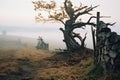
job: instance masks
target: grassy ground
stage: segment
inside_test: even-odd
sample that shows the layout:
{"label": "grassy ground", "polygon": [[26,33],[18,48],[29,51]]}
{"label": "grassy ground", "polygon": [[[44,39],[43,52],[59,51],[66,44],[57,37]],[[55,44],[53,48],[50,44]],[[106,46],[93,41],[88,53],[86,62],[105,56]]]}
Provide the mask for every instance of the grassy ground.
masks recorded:
{"label": "grassy ground", "polygon": [[91,56],[92,52],[92,51],[88,49],[84,50],[84,52],[72,53],[54,53],[47,51],[40,50],[36,50],[36,49],[31,47],[27,47],[19,46],[20,47],[4,48],[0,48],[0,80],[120,80],[120,74],[113,73],[109,73],[105,75],[101,76],[97,73],[99,73],[99,70],[92,75],[91,72],[94,68],[93,60],[93,56]]}
{"label": "grassy ground", "polygon": [[86,51],[87,52],[83,54],[79,53],[75,54],[60,54],[51,53],[47,51],[37,50],[33,48],[25,47],[16,47],[18,48],[14,48],[8,49],[6,48],[0,49],[0,80],[88,80],[89,78],[89,74],[90,70],[94,67],[92,63],[93,63],[93,60],[91,56],[89,54],[86,58],[86,56],[83,56],[87,53],[90,54]]}
{"label": "grassy ground", "polygon": [[[98,65],[98,68],[94,68],[93,59],[93,54],[92,50],[88,49],[86,49],[80,52],[74,53],[55,53],[48,51],[39,50],[35,49],[31,43],[35,41],[28,42],[29,40],[30,39],[21,40],[21,42],[20,43],[17,37],[0,36],[0,80],[120,80],[120,73],[110,73],[101,76],[100,71],[101,73],[101,68],[100,70]],[[27,42],[29,43],[25,43],[25,41]],[[8,39],[5,38],[10,38]]]}

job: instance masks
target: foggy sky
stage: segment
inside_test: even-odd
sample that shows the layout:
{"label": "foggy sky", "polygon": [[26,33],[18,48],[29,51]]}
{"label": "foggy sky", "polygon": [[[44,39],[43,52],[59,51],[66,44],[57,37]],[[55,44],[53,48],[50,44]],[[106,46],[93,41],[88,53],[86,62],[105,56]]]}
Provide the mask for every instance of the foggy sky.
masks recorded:
{"label": "foggy sky", "polygon": [[[19,26],[26,25],[24,26],[28,25],[35,24],[35,22],[34,18],[36,14],[34,10],[33,10],[34,8],[32,2],[32,0],[0,0],[0,25],[10,25],[15,26],[15,25]],[[101,13],[101,15],[110,16],[112,17],[109,19],[107,19],[107,21],[111,21],[118,22],[117,24],[119,24],[120,22],[119,23],[120,19],[120,14],[119,16],[120,12],[119,7],[120,7],[119,2],[120,4],[120,0],[72,0],[75,4],[79,4],[77,3],[81,2],[85,5],[89,5],[90,7],[91,3],[93,5],[101,5],[93,11],[93,15],[94,13],[95,15],[96,11],[100,11]],[[57,0],[58,3],[60,3],[64,1],[65,0]]]}
{"label": "foggy sky", "polygon": [[[63,37],[62,32],[59,31],[60,34],[56,33],[57,31],[58,33],[59,28],[63,26],[59,22],[57,25],[57,23],[53,25],[53,23],[49,24],[45,23],[37,23],[36,25],[35,20],[35,15],[37,15],[37,14],[34,10],[33,11],[34,7],[32,3],[32,0],[0,0],[0,30],[4,29],[1,27],[4,26],[2,27],[8,26],[5,28],[9,27],[13,27],[11,26],[18,27],[22,27],[22,30],[26,29],[26,32],[30,26],[31,27],[34,27],[32,28],[40,29],[41,35],[43,31],[43,33],[47,33],[49,34],[45,34],[48,36],[45,36],[44,34],[43,37],[44,35],[46,39],[49,36],[49,37],[50,38],[53,38],[53,37],[57,38],[57,42],[56,43],[62,42]],[[120,0],[70,0],[73,1],[76,6],[80,2],[84,4],[82,5],[86,5],[90,6],[92,5],[94,6],[99,5],[99,7],[95,9],[92,13],[94,14],[92,15],[96,15],[97,10],[98,11],[100,12],[102,16],[111,16],[111,18],[102,19],[100,20],[104,20],[106,22],[117,22],[114,26],[112,30],[115,31],[117,31],[120,35],[120,9],[119,11],[120,3],[119,5],[120,1]],[[55,0],[59,3],[61,3],[65,0]],[[90,38],[88,38],[86,42],[89,42],[86,44],[91,45],[89,41]],[[89,19],[86,17],[87,16],[83,17],[83,20]],[[89,27],[87,30],[88,34],[89,29]],[[17,28],[15,29],[19,29],[21,28]],[[84,34],[85,33],[81,34],[84,35]],[[41,28],[36,28],[39,27]],[[51,36],[51,37],[50,36],[49,35],[52,35]],[[29,27],[27,28],[25,27]],[[51,32],[49,33],[47,32]],[[51,39],[52,40],[54,39]]]}

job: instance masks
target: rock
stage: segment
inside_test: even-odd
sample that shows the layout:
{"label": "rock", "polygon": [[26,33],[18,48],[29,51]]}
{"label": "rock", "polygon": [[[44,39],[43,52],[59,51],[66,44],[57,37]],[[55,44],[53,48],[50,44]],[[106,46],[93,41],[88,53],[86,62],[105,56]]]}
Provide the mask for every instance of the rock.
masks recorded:
{"label": "rock", "polygon": [[104,49],[103,55],[107,55],[109,52],[105,46]]}
{"label": "rock", "polygon": [[111,29],[106,27],[107,28],[102,28],[100,32],[102,32],[106,33],[111,32]]}
{"label": "rock", "polygon": [[114,59],[112,57],[110,61],[113,66],[114,64]]}
{"label": "rock", "polygon": [[120,71],[119,67],[120,69],[120,35],[119,35],[115,32],[111,32],[111,29],[107,27],[108,25],[102,21],[99,22],[99,27],[96,29],[98,30],[96,36],[97,34],[97,43],[96,45],[98,53],[98,58],[97,56],[98,63],[100,63],[104,69],[104,72],[107,72],[114,71],[114,69],[118,69],[115,71]]}
{"label": "rock", "polygon": [[99,30],[100,32],[102,28],[107,28],[106,22],[105,24],[103,21],[100,21],[99,24]]}
{"label": "rock", "polygon": [[115,58],[117,55],[117,53],[113,51],[109,51],[109,55],[111,58]]}
{"label": "rock", "polygon": [[111,49],[112,49],[112,50],[117,52],[120,48],[120,44],[118,43],[119,44],[114,44]]}
{"label": "rock", "polygon": [[106,37],[109,38],[118,34],[115,32],[111,32],[107,34]]}
{"label": "rock", "polygon": [[120,53],[120,48],[118,51],[119,55]]}
{"label": "rock", "polygon": [[108,55],[104,55],[104,58],[105,62],[108,62],[110,58]]}

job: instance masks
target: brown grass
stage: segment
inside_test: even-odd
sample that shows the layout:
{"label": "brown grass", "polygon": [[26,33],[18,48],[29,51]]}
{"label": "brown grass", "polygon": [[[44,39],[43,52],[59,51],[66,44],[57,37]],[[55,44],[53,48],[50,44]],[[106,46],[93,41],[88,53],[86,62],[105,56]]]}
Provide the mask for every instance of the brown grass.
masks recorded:
{"label": "brown grass", "polygon": [[[41,50],[37,50],[33,48],[27,47],[16,47],[18,48],[4,49],[0,49],[0,76],[3,76],[7,77],[8,79],[12,78],[13,80],[18,80],[25,79],[26,77],[33,80],[67,80],[88,80],[89,76],[90,75],[88,75],[90,71],[93,67],[93,63],[92,65],[93,60],[92,57],[89,56],[85,58],[86,57],[81,56],[81,54],[77,54],[63,55],[58,55],[50,54],[50,52]],[[14,76],[10,76],[8,75],[14,75]],[[16,79],[13,77],[15,77],[16,76]],[[16,75],[17,74],[18,74],[20,75]],[[1,77],[0,78],[1,80]]]}

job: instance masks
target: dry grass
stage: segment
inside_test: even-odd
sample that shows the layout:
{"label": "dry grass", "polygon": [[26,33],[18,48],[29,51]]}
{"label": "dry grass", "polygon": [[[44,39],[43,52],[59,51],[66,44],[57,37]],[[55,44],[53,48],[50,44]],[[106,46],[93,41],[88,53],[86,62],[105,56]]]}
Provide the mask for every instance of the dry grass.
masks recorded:
{"label": "dry grass", "polygon": [[89,80],[89,73],[94,66],[93,63],[93,58],[90,56],[85,57],[85,54],[84,56],[79,53],[80,54],[74,53],[75,54],[71,53],[73,54],[61,55],[55,55],[49,58],[46,58],[50,61],[48,65],[47,64],[47,68],[39,68],[37,72],[37,75],[35,75],[35,80],[52,80],[50,79],[57,80]]}
{"label": "dry grass", "polygon": [[[0,49],[0,80],[2,75],[3,76],[7,77],[9,80],[12,77],[12,80],[20,80],[26,78],[27,76],[28,80],[88,80],[89,76],[90,75],[88,75],[93,66],[92,61],[93,63],[93,61],[92,57],[84,57],[79,54],[61,55],[57,55],[51,54],[47,51],[37,50],[33,48],[27,47],[16,47],[18,48],[4,49]],[[14,77],[12,76],[9,76],[10,75],[14,75]],[[16,79],[14,78],[16,76]]]}
{"label": "dry grass", "polygon": [[18,74],[22,69],[17,62],[7,62],[3,63],[0,63],[0,75],[7,75],[14,74]]}
{"label": "dry grass", "polygon": [[[56,62],[54,65],[52,61],[51,60],[51,64],[53,64],[51,67],[47,68],[39,68],[37,72],[37,75],[35,76],[35,80],[52,80],[50,79],[57,80],[88,80],[89,78],[89,73],[94,66],[92,61],[93,61],[92,57],[89,57],[83,60],[82,60],[76,64],[72,65],[74,64],[70,65],[68,61],[70,60],[65,61],[67,60],[66,59],[64,60],[65,59],[61,57],[61,60],[60,57],[61,56],[56,56],[59,57],[59,59],[57,58]],[[75,59],[79,60],[80,60],[77,55],[76,58],[74,55],[74,59]],[[79,56],[79,57],[80,59],[81,58],[80,55]],[[62,63],[66,63],[66,65],[64,64]],[[68,62],[68,66],[67,64]],[[55,65],[57,66],[54,66]]]}
{"label": "dry grass", "polygon": [[[20,48],[16,47],[18,48],[4,48],[0,49],[0,80],[1,80],[1,76],[3,77],[7,77],[11,75],[14,75],[21,74],[22,71],[24,75],[24,71],[26,71],[25,69],[27,68],[31,68],[28,70],[33,70],[31,69],[35,67],[40,67],[37,65],[41,65],[38,63],[45,58],[50,56],[53,54],[49,54],[48,51],[44,51],[33,49],[35,48],[25,47],[18,47]],[[34,67],[31,67],[32,66]],[[31,71],[28,71],[29,72]]]}
{"label": "dry grass", "polygon": [[47,79],[45,80],[50,79],[59,80],[57,79],[62,80],[77,80],[77,79],[79,76],[79,68],[75,67],[77,68],[73,67],[61,67],[59,68],[52,68],[44,69],[40,69],[37,71],[37,75],[35,76],[35,80]]}

